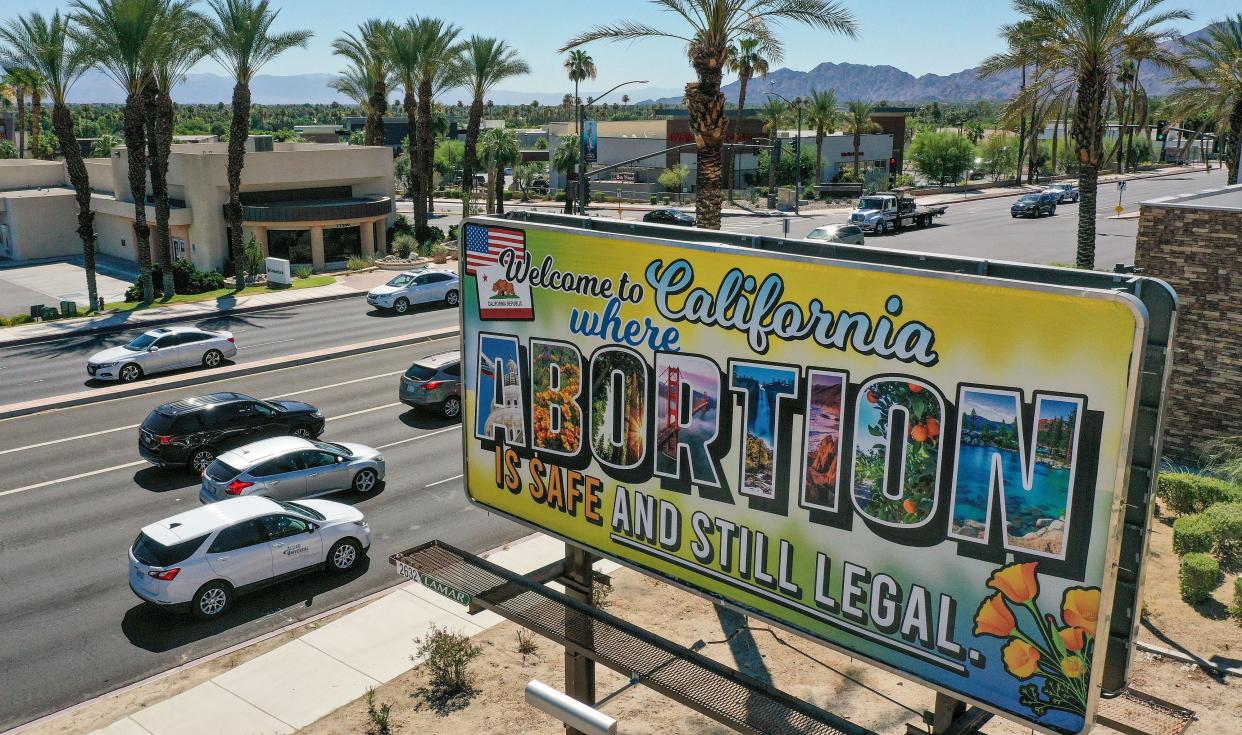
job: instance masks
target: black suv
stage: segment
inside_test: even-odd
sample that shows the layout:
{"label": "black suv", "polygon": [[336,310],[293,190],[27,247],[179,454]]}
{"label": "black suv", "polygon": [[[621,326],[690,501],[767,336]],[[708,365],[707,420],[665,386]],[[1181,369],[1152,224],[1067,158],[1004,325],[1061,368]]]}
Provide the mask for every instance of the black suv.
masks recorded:
{"label": "black suv", "polygon": [[321,412],[312,405],[296,401],[257,399],[247,395],[233,392],[220,392],[160,405],[142,423],[139,434],[139,452],[144,459],[158,466],[182,465],[200,474],[221,452],[275,435],[290,435],[309,439],[318,437],[324,430],[325,420]]}

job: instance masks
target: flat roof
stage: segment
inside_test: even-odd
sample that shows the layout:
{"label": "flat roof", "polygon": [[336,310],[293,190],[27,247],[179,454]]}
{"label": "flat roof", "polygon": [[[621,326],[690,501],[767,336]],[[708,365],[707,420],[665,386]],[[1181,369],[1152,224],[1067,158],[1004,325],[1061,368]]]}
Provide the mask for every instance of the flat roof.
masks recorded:
{"label": "flat roof", "polygon": [[0,198],[12,199],[25,198],[31,198],[66,195],[75,195],[75,190],[67,186],[58,185],[56,186],[30,187],[18,189],[6,190],[0,189]]}
{"label": "flat roof", "polygon": [[52,167],[50,166],[59,167],[63,166],[63,161],[51,161],[36,159],[0,159],[0,167],[32,167],[37,166]]}
{"label": "flat roof", "polygon": [[1141,206],[1172,208],[1187,208],[1242,212],[1242,184],[1207,190],[1190,194],[1166,197],[1141,202]]}

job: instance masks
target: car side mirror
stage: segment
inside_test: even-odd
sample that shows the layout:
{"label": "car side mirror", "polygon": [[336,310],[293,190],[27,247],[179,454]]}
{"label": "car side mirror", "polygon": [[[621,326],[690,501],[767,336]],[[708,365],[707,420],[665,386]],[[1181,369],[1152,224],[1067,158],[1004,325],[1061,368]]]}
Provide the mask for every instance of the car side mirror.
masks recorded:
{"label": "car side mirror", "polygon": [[336,462],[339,463],[345,462],[346,458],[341,456],[337,456],[336,458]]}
{"label": "car side mirror", "polygon": [[308,528],[307,532],[308,534],[312,534],[316,531],[318,527],[314,524],[308,524]]}
{"label": "car side mirror", "polygon": [[159,351],[160,347],[152,345],[154,346],[149,347],[148,352],[155,352]]}

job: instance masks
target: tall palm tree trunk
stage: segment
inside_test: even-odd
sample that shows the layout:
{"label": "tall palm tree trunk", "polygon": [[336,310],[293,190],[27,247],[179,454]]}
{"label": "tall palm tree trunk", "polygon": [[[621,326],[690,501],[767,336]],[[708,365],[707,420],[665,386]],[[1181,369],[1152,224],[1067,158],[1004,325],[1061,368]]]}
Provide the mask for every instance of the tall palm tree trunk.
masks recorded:
{"label": "tall palm tree trunk", "polygon": [[41,95],[39,87],[35,85],[31,92],[31,133],[32,155],[34,159],[42,159],[41,142],[41,120],[42,114]]}
{"label": "tall palm tree trunk", "polygon": [[1141,60],[1136,60],[1134,74],[1134,78],[1131,85],[1131,96],[1130,109],[1127,124],[1127,142],[1125,154],[1126,167],[1133,166],[1133,149],[1134,133],[1135,113],[1137,105],[1137,93],[1138,77],[1141,64]]}
{"label": "tall palm tree trunk", "polygon": [[817,130],[816,137],[816,153],[815,176],[814,184],[817,186],[822,183],[822,170],[823,166],[822,159],[822,149],[825,133],[823,130]]}
{"label": "tall palm tree trunk", "polygon": [[1225,158],[1228,172],[1227,177],[1227,185],[1234,185],[1239,183],[1239,156],[1242,151],[1242,98],[1234,102],[1229,119],[1229,133],[1224,143],[1222,154]]}
{"label": "tall palm tree trunk", "polygon": [[859,132],[855,132],[852,139],[853,145],[852,167],[855,180],[858,180],[859,170],[859,161],[861,150],[861,135]]}
{"label": "tall palm tree trunk", "polygon": [[722,203],[722,143],[727,125],[725,116],[724,97],[721,90],[723,50],[700,46],[691,51],[691,60],[698,78],[697,82],[687,84],[685,98],[689,112],[691,130],[697,146],[696,192],[696,214],[699,226],[708,229],[719,229]]}
{"label": "tall palm tree trunk", "polygon": [[166,137],[164,130],[167,124],[163,116],[161,94],[151,84],[143,96],[147,120],[146,128],[148,164],[156,217],[155,244],[156,261],[161,267],[163,298],[167,299],[174,295],[174,287],[169,226],[169,209],[167,175],[169,149],[163,147],[165,136],[170,148],[172,138],[170,126]]}
{"label": "tall palm tree trunk", "polygon": [[229,191],[229,198],[226,208],[226,218],[229,229],[228,243],[235,274],[235,287],[239,290],[245,287],[245,281],[242,234],[242,208],[240,202],[240,187],[242,170],[244,166],[245,148],[249,127],[251,96],[248,84],[239,81],[234,85],[232,97],[232,115],[228,145],[227,180]]}
{"label": "tall palm tree trunk", "polygon": [[150,230],[146,217],[146,189],[147,167],[143,92],[128,93],[123,114],[123,129],[128,158],[128,178],[134,205],[134,219],[133,228],[136,253],[139,265],[140,279],[142,283],[144,304],[151,304],[154,298],[151,268]]}
{"label": "tall palm tree trunk", "polygon": [[410,197],[412,203],[416,209],[419,198],[420,183],[417,170],[414,166],[415,158],[415,149],[417,145],[417,99],[414,90],[406,89],[403,98],[403,110],[406,116],[408,132],[407,137],[407,155],[411,162],[410,177]]}
{"label": "tall palm tree trunk", "polygon": [[[1026,139],[1026,113],[1024,109],[1020,116],[1017,157],[1016,162],[1016,173],[1017,183],[1021,185],[1023,163],[1024,159]],[[1020,94],[1025,91],[1026,81],[1026,68],[1024,64],[1021,70]]]}
{"label": "tall palm tree trunk", "polygon": [[386,113],[388,105],[386,97],[387,93],[386,85],[381,81],[377,81],[373,86],[368,102],[368,109],[366,119],[364,123],[364,135],[367,146],[385,146],[385,133],[383,117]]}
{"label": "tall palm tree trunk", "polygon": [[1108,96],[1107,76],[1102,69],[1092,68],[1084,71],[1078,79],[1077,100],[1074,122],[1074,136],[1077,156],[1079,163],[1079,186],[1081,197],[1077,237],[1076,264],[1078,268],[1093,269],[1095,265],[1096,211],[1098,176],[1102,158],[1104,127],[1104,103]]}
{"label": "tall palm tree trunk", "polygon": [[505,188],[504,173],[504,167],[500,160],[496,161],[494,175],[495,173],[494,184],[496,203],[496,214],[500,215],[504,215],[504,192]]}
{"label": "tall palm tree trunk", "polygon": [[434,140],[432,129],[432,99],[433,95],[432,80],[424,79],[419,83],[418,102],[417,159],[411,158],[411,168],[418,172],[419,200],[414,207],[416,237],[421,242],[427,239],[430,205]]}
{"label": "tall palm tree trunk", "polygon": [[54,103],[52,113],[52,126],[61,142],[61,147],[71,185],[73,186],[78,207],[78,222],[77,233],[82,242],[84,267],[86,274],[88,301],[88,309],[95,309],[99,307],[96,277],[96,237],[93,225],[94,214],[91,208],[91,191],[88,173],[75,136],[71,115],[66,105]]}
{"label": "tall palm tree trunk", "polygon": [[25,92],[24,87],[18,85],[14,87],[18,113],[17,129],[18,135],[18,158],[25,158],[26,140],[26,119]]}
{"label": "tall palm tree trunk", "polygon": [[473,191],[474,174],[479,167],[477,148],[484,106],[482,97],[475,97],[472,102],[469,110],[463,157],[463,176],[462,187],[464,193]]}
{"label": "tall palm tree trunk", "polygon": [[[740,85],[737,112],[733,139],[735,143],[741,134],[744,114],[746,95],[750,74],[744,74],[739,76]],[[735,146],[731,158],[728,189],[730,202],[734,201],[734,188],[736,176],[736,170],[740,168],[741,151]]]}

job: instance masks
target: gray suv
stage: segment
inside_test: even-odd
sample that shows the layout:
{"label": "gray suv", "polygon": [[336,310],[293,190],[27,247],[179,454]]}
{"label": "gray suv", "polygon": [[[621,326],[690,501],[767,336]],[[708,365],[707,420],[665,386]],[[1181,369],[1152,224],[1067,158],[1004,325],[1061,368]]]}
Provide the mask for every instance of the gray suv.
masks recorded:
{"label": "gray suv", "polygon": [[400,380],[399,399],[404,403],[414,408],[436,410],[449,419],[459,418],[461,411],[461,363],[459,351],[451,351],[429,356],[413,363]]}

